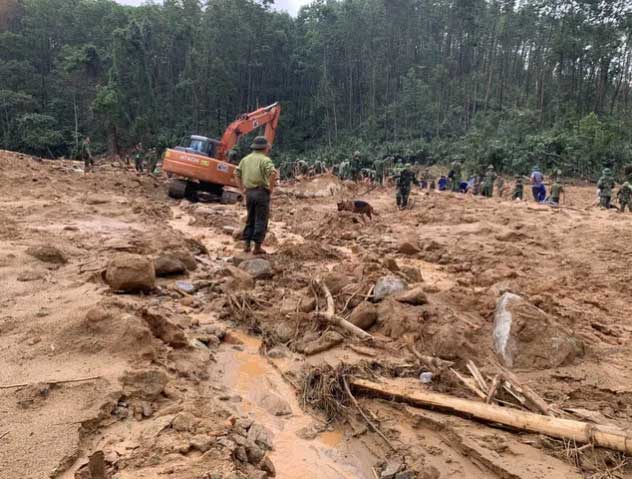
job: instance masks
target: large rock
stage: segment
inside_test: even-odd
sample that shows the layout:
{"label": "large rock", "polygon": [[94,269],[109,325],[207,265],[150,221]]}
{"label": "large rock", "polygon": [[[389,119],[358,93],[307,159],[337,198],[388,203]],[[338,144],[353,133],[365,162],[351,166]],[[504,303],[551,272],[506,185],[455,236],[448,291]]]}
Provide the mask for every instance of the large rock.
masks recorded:
{"label": "large rock", "polygon": [[227,292],[232,292],[246,289],[250,289],[254,287],[254,280],[252,276],[245,271],[231,265],[226,265],[219,273],[227,277],[226,281],[224,284],[223,289]]}
{"label": "large rock", "polygon": [[29,247],[26,251],[27,254],[41,261],[46,263],[59,264],[63,264],[67,263],[67,259],[62,251],[57,248],[53,246],[47,245],[42,245],[38,246]]}
{"label": "large rock", "polygon": [[342,273],[336,272],[331,272],[325,276],[324,281],[325,284],[332,294],[332,295],[336,295],[342,291],[346,287],[351,283],[351,279],[346,275]]}
{"label": "large rock", "polygon": [[415,238],[408,237],[404,237],[398,242],[398,246],[397,248],[399,253],[406,255],[415,255],[421,252],[419,247],[418,242]]}
{"label": "large rock", "polygon": [[175,348],[183,348],[188,346],[189,342],[185,334],[179,327],[172,323],[159,312],[159,311],[151,309],[144,309],[142,313],[143,318],[149,327],[153,335],[167,344]]}
{"label": "large rock", "polygon": [[264,259],[258,258],[247,260],[239,264],[239,268],[248,273],[255,279],[268,279],[272,277],[274,273],[270,262]]}
{"label": "large rock", "polygon": [[268,392],[263,396],[259,402],[259,405],[264,409],[271,414],[275,416],[284,416],[292,414],[292,410],[289,403],[276,394],[271,392]]}
{"label": "large rock", "polygon": [[545,369],[558,367],[572,363],[576,358],[582,356],[584,351],[583,343],[572,335],[571,331],[555,321],[552,317],[523,298],[513,293],[505,293],[497,303],[494,319],[493,342],[494,351],[505,366],[510,367],[529,369]]}
{"label": "large rock", "polygon": [[174,256],[169,254],[165,254],[160,256],[154,260],[154,266],[156,275],[160,277],[164,276],[177,275],[185,273],[187,269],[184,263]]}
{"label": "large rock", "polygon": [[349,318],[348,321],[362,329],[367,330],[373,326],[377,320],[378,314],[376,306],[367,302],[365,302],[360,304],[354,309]]}
{"label": "large rock", "polygon": [[105,273],[105,280],[112,290],[116,291],[131,292],[147,292],[152,290],[155,286],[156,276],[153,261],[143,256],[128,254],[122,254],[114,257],[109,264]]}
{"label": "large rock", "polygon": [[385,276],[378,279],[375,286],[373,294],[375,300],[380,301],[386,297],[392,295],[399,293],[403,291],[408,287],[404,280],[396,276]]}
{"label": "large rock", "polygon": [[427,297],[425,293],[421,287],[417,287],[406,291],[403,291],[394,296],[394,297],[398,302],[407,304],[416,305],[423,305],[428,303]]}

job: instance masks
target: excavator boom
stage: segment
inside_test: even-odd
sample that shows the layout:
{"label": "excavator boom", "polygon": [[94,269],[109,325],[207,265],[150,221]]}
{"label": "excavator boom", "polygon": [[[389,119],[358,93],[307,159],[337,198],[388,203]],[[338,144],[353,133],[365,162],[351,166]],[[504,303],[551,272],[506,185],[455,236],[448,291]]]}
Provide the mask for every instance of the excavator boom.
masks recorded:
{"label": "excavator boom", "polygon": [[191,199],[197,199],[198,193],[205,193],[212,197],[225,198],[227,192],[224,187],[236,187],[234,172],[236,166],[227,161],[228,152],[236,146],[241,136],[245,135],[261,127],[265,127],[265,136],[269,144],[273,145],[282,107],[278,102],[240,116],[227,127],[220,141],[200,136],[192,136],[190,146],[173,148],[166,151],[163,163],[163,171],[170,175],[178,178],[170,183],[169,195],[175,198],[187,197]]}
{"label": "excavator boom", "polygon": [[221,139],[218,155],[218,159],[225,160],[228,153],[237,143],[240,137],[247,134],[264,125],[265,125],[265,136],[269,144],[273,145],[281,111],[281,107],[278,102],[271,105],[259,109],[251,113],[245,114],[241,116],[229,125]]}

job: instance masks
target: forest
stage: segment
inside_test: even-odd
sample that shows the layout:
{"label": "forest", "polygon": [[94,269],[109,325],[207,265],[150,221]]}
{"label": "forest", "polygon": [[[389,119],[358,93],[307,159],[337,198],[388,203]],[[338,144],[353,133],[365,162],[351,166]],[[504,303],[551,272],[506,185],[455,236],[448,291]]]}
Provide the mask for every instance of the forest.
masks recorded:
{"label": "forest", "polygon": [[284,109],[274,151],[275,161],[302,159],[337,163],[359,149],[367,160],[388,154],[402,154],[427,165],[459,158],[476,168],[492,163],[503,172],[525,172],[536,164],[545,169],[561,168],[566,175],[593,179],[607,162],[621,171],[632,158],[632,6],[628,0],[314,0],[294,17],[274,9],[272,0],[167,0],[138,7],[122,6],[110,0],[0,0],[0,148],[50,157],[75,156],[83,137],[90,136],[97,152],[123,152],[138,142],[159,148],[177,145],[190,133],[218,137],[237,115],[279,100]]}

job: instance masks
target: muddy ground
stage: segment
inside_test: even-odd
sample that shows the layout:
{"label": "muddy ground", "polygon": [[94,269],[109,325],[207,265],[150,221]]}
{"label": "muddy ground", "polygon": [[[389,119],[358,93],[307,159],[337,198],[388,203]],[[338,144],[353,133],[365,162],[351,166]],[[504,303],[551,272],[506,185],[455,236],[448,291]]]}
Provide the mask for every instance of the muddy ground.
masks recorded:
{"label": "muddy ground", "polygon": [[[44,161],[0,151],[0,478],[57,478],[307,478],[582,478],[632,477],[627,458],[621,454],[476,422],[468,419],[356,394],[361,410],[385,437],[373,431],[348,398],[334,387],[341,375],[397,379],[423,389],[479,400],[447,367],[432,368],[420,361],[415,353],[450,361],[455,372],[468,378],[467,360],[474,362],[489,381],[501,369],[493,344],[495,311],[500,298],[508,292],[520,295],[530,313],[515,335],[513,372],[561,415],[628,428],[632,425],[632,372],[629,365],[632,318],[630,263],[632,216],[593,208],[594,186],[570,187],[564,208],[441,193],[413,192],[413,209],[397,211],[392,188],[367,191],[327,176],[283,186],[274,196],[268,264],[251,264],[234,237],[245,215],[240,205],[194,204],[167,199],[164,179],[136,175],[117,165],[102,162],[94,174],[84,175],[78,162]],[[107,282],[114,261],[121,269],[133,265],[161,273],[152,286],[132,293],[115,292]],[[319,319],[327,304],[318,280],[333,294],[336,314],[365,328],[374,337],[369,343]],[[369,222],[336,210],[338,199],[368,198],[380,215]],[[404,284],[412,299],[391,294],[378,301],[376,283],[385,276]],[[428,385],[418,379],[422,372],[435,373]],[[498,394],[508,407],[520,407],[512,398]]]}

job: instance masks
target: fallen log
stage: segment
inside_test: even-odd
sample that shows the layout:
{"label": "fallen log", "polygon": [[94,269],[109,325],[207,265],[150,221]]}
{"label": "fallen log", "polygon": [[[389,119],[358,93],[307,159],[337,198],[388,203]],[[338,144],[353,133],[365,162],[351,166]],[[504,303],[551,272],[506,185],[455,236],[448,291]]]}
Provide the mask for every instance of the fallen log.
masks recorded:
{"label": "fallen log", "polygon": [[[96,380],[101,378],[101,376],[93,376],[91,377],[79,378],[73,379],[61,380],[41,381],[40,383],[44,384],[53,385],[65,384],[81,382]],[[18,383],[20,384],[0,385],[0,389],[9,389],[25,387],[35,383]]]}
{"label": "fallen log", "polygon": [[317,283],[325,296],[327,305],[326,311],[317,313],[316,316],[323,319],[332,324],[337,325],[346,330],[364,339],[373,339],[372,335],[360,328],[342,318],[335,315],[335,305],[333,297],[331,293],[323,281],[317,279]]}
{"label": "fallen log", "polygon": [[468,416],[484,421],[495,423],[534,433],[538,433],[560,439],[572,440],[578,443],[593,445],[632,454],[632,432],[627,432],[617,427],[594,424],[542,415],[530,412],[517,410],[427,391],[391,380],[378,383],[360,379],[349,380],[350,387],[358,391],[393,400],[401,401],[416,406],[424,408],[432,408]]}

